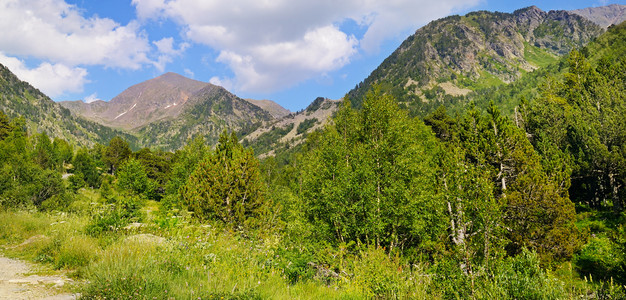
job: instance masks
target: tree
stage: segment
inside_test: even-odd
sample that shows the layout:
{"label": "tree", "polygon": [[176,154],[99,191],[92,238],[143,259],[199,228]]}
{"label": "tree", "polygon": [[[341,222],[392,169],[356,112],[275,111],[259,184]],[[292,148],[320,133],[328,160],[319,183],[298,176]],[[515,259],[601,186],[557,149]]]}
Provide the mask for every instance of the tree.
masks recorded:
{"label": "tree", "polygon": [[243,148],[234,133],[230,136],[224,131],[220,136],[219,142],[214,152],[202,161],[192,173],[186,183],[181,189],[182,198],[196,217],[202,220],[220,220],[232,227],[245,225],[250,218],[255,218],[261,215],[262,210],[266,204],[265,197],[264,185],[261,179],[259,164],[258,160],[254,157],[252,150]]}
{"label": "tree", "polygon": [[148,148],[143,148],[134,154],[134,156],[143,166],[149,179],[153,180],[158,186],[158,190],[154,191],[158,192],[159,200],[164,192],[166,182],[170,174],[171,168],[171,162],[173,155],[171,152],[157,151],[152,151]]}
{"label": "tree", "polygon": [[[626,195],[626,171],[626,119],[622,116],[626,115],[626,57],[615,58],[603,51],[595,66],[580,52],[572,51],[568,59],[569,72],[564,75],[564,80],[545,86],[541,95],[524,107],[525,129],[532,138],[533,144],[543,157],[543,164],[550,173],[566,182],[567,174],[571,172],[571,185],[567,184],[572,200],[594,207],[607,206],[611,203],[616,213],[623,210],[623,200]],[[564,169],[554,162],[562,162]]]}
{"label": "tree", "polygon": [[115,172],[120,165],[127,159],[129,158],[132,152],[128,144],[125,140],[118,136],[117,136],[110,140],[108,147],[104,151],[103,155],[103,159],[108,169],[109,167],[110,174],[115,175]]}
{"label": "tree", "polygon": [[47,134],[41,133],[36,136],[36,142],[34,155],[34,159],[37,164],[41,167],[45,169],[51,169],[55,167],[55,157],[51,141]]}
{"label": "tree", "polygon": [[578,245],[577,232],[574,226],[575,216],[574,206],[567,196],[567,189],[544,171],[539,157],[521,129],[515,127],[510,119],[502,115],[492,102],[485,117],[475,109],[470,110],[459,123],[459,142],[465,150],[467,160],[472,163],[490,178],[494,185],[494,197],[502,206],[503,225],[507,230],[506,236],[509,241],[507,248],[510,254],[516,254],[526,247],[538,251],[546,263],[555,258],[566,258],[572,255]]}
{"label": "tree", "polygon": [[100,174],[97,168],[96,163],[90,152],[88,148],[80,148],[77,152],[72,162],[74,174],[81,174],[82,179],[90,186],[93,188],[96,188],[100,186]]}
{"label": "tree", "polygon": [[8,117],[4,112],[0,110],[0,140],[4,140],[11,132],[13,130],[11,124],[11,123]]}
{"label": "tree", "polygon": [[62,166],[67,163],[71,162],[74,155],[72,146],[68,142],[63,139],[59,138],[55,138],[52,145],[55,156],[55,164]]}
{"label": "tree", "polygon": [[118,181],[118,185],[121,189],[126,190],[138,195],[143,194],[147,195],[152,193],[156,187],[156,183],[148,178],[145,168],[139,161],[133,158],[130,158],[123,163],[119,168],[117,176]]}
{"label": "tree", "polygon": [[169,178],[169,180],[166,185],[166,194],[171,195],[179,196],[180,190],[187,182],[192,172],[197,168],[198,164],[208,156],[210,151],[209,147],[206,144],[204,138],[200,136],[190,141],[183,149],[176,152],[172,160],[171,172]]}
{"label": "tree", "polygon": [[441,231],[445,231],[444,212],[440,199],[435,193],[435,182],[437,141],[429,128],[417,119],[410,119],[405,111],[401,111],[392,96],[381,94],[380,89],[376,89],[367,95],[361,111],[352,111],[348,99],[334,118],[334,124],[327,126],[317,140],[318,145],[312,148],[307,154],[302,173],[302,196],[307,206],[307,215],[316,227],[333,235],[340,242],[359,241],[378,246],[386,246],[390,250],[419,245],[438,238]]}

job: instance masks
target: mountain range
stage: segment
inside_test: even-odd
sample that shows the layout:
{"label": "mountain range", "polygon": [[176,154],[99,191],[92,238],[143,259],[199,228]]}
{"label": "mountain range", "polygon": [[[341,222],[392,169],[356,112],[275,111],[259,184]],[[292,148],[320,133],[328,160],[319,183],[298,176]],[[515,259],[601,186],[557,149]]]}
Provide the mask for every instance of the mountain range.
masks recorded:
{"label": "mountain range", "polygon": [[137,138],[131,134],[105,126],[78,116],[54,101],[37,89],[26,82],[22,81],[4,66],[0,64],[0,109],[11,118],[22,117],[29,132],[44,132],[53,137],[59,137],[79,146],[90,146],[96,143],[106,144],[111,139],[116,136],[120,136],[127,140],[131,145],[137,145]]}
{"label": "mountain range", "polygon": [[554,62],[562,55],[566,54],[571,50],[585,45],[604,31],[599,25],[579,15],[565,11],[555,11],[545,12],[534,6],[514,11],[512,14],[482,11],[473,12],[463,16],[452,16],[437,20],[419,29],[409,37],[376,69],[367,78],[347,94],[355,107],[359,107],[365,94],[375,84],[383,84],[384,90],[391,93],[398,99],[402,99],[412,113],[419,115],[432,109],[432,105],[454,98],[463,97],[474,91],[487,87],[508,84],[518,79],[524,74]]}
{"label": "mountain range", "polygon": [[[0,109],[11,116],[24,116],[30,129],[61,137],[80,145],[106,142],[117,134],[130,141],[133,146],[177,150],[193,137],[202,136],[212,145],[224,129],[237,132],[246,145],[253,147],[258,155],[274,154],[278,148],[288,148],[301,143],[307,134],[323,125],[338,107],[339,102],[320,97],[303,111],[293,113],[270,100],[241,99],[222,87],[170,73],[133,85],[109,101],[96,101],[89,103],[81,101],[67,101],[56,103],[28,84],[19,80],[6,67],[0,66]],[[624,4],[569,11],[543,11],[534,6],[507,13],[480,11],[461,16],[452,16],[434,21],[419,29],[405,40],[378,68],[347,94],[354,107],[359,107],[366,93],[375,85],[380,85],[384,92],[390,93],[414,115],[423,116],[443,103],[463,103],[480,91],[514,83],[525,75],[552,64],[571,51],[582,47],[603,33],[609,25],[622,22],[626,17]]]}

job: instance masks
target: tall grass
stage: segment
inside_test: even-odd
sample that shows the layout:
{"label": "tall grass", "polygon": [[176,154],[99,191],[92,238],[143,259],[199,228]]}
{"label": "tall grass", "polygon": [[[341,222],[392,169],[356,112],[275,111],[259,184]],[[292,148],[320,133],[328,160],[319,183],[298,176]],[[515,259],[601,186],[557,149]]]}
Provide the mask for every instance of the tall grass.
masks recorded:
{"label": "tall grass", "polygon": [[559,299],[589,295],[606,295],[607,299],[623,297],[622,287],[611,284],[596,285],[585,282],[572,275],[571,267],[567,275],[556,275],[541,268],[535,254],[528,252],[516,257],[504,259],[487,271],[477,267],[472,274],[463,273],[454,261],[430,265],[410,263],[379,248],[354,245],[336,248],[328,245],[289,240],[291,235],[276,233],[255,235],[226,231],[217,224],[195,224],[184,219],[167,228],[155,223],[136,228],[105,232],[94,236],[87,234],[85,229],[93,220],[86,214],[69,214],[26,212],[0,212],[0,242],[6,254],[47,264],[52,268],[69,270],[83,283],[80,291],[84,299],[330,299],[428,299],[451,298],[500,299]]}

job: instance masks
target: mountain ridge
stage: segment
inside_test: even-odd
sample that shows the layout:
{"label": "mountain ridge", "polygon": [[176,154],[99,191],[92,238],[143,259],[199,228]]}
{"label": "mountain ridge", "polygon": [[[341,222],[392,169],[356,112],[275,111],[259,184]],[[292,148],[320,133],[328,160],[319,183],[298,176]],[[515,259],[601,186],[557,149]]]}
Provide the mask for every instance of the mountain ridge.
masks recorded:
{"label": "mountain ridge", "polygon": [[556,61],[558,57],[584,45],[604,31],[600,26],[581,16],[565,11],[542,11],[534,5],[508,13],[481,11],[471,12],[463,16],[455,15],[436,20],[419,29],[409,37],[366,78],[347,94],[355,107],[359,107],[365,94],[375,84],[382,84],[385,91],[391,93],[414,115],[425,115],[441,102],[463,99],[467,93],[486,87],[507,84],[518,79],[521,75]]}
{"label": "mountain ridge", "polygon": [[[111,127],[123,129],[129,131],[135,131],[152,123],[169,119],[175,119],[194,103],[188,104],[188,100],[201,90],[208,87],[218,87],[212,84],[188,78],[173,72],[167,72],[157,77],[132,85],[113,98],[109,101],[96,101],[89,103],[81,101],[65,101],[59,102],[65,107],[86,118]],[[277,118],[282,117],[290,112],[271,100],[250,100],[250,103],[261,108]]]}
{"label": "mountain ridge", "polygon": [[133,136],[126,133],[83,118],[54,101],[27,82],[21,80],[6,67],[0,63],[0,109],[11,118],[23,117],[26,122],[26,127],[30,133],[44,132],[53,138],[62,138],[77,146],[91,146],[95,143],[107,144],[113,136],[120,136],[126,139],[132,147],[136,149],[137,139]]}
{"label": "mountain ridge", "polygon": [[581,9],[573,10],[569,11],[571,12],[580,15],[605,28],[606,28],[612,25],[617,25],[625,21],[626,21],[626,5],[612,4],[611,5],[599,7],[590,7]]}

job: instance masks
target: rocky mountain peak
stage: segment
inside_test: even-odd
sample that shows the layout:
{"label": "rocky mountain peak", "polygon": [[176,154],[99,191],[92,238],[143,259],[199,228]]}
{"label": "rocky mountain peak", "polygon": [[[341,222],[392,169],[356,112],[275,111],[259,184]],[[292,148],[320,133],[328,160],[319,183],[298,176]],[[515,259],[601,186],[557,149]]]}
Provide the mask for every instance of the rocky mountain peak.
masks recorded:
{"label": "rocky mountain peak", "polygon": [[508,13],[481,11],[469,13],[464,16],[452,16],[434,21],[419,29],[411,36],[367,78],[348,94],[355,107],[359,106],[366,92],[373,84],[380,83],[389,86],[395,96],[417,114],[427,111],[426,106],[438,106],[438,101],[453,100],[481,88],[511,83],[527,73],[555,61],[557,57],[586,44],[603,32],[602,28],[581,16],[565,11],[543,11],[536,6],[531,6]]}
{"label": "rocky mountain peak", "polygon": [[573,13],[581,16],[605,28],[611,25],[616,25],[626,21],[626,5],[613,4],[601,7],[592,7],[570,11]]}

